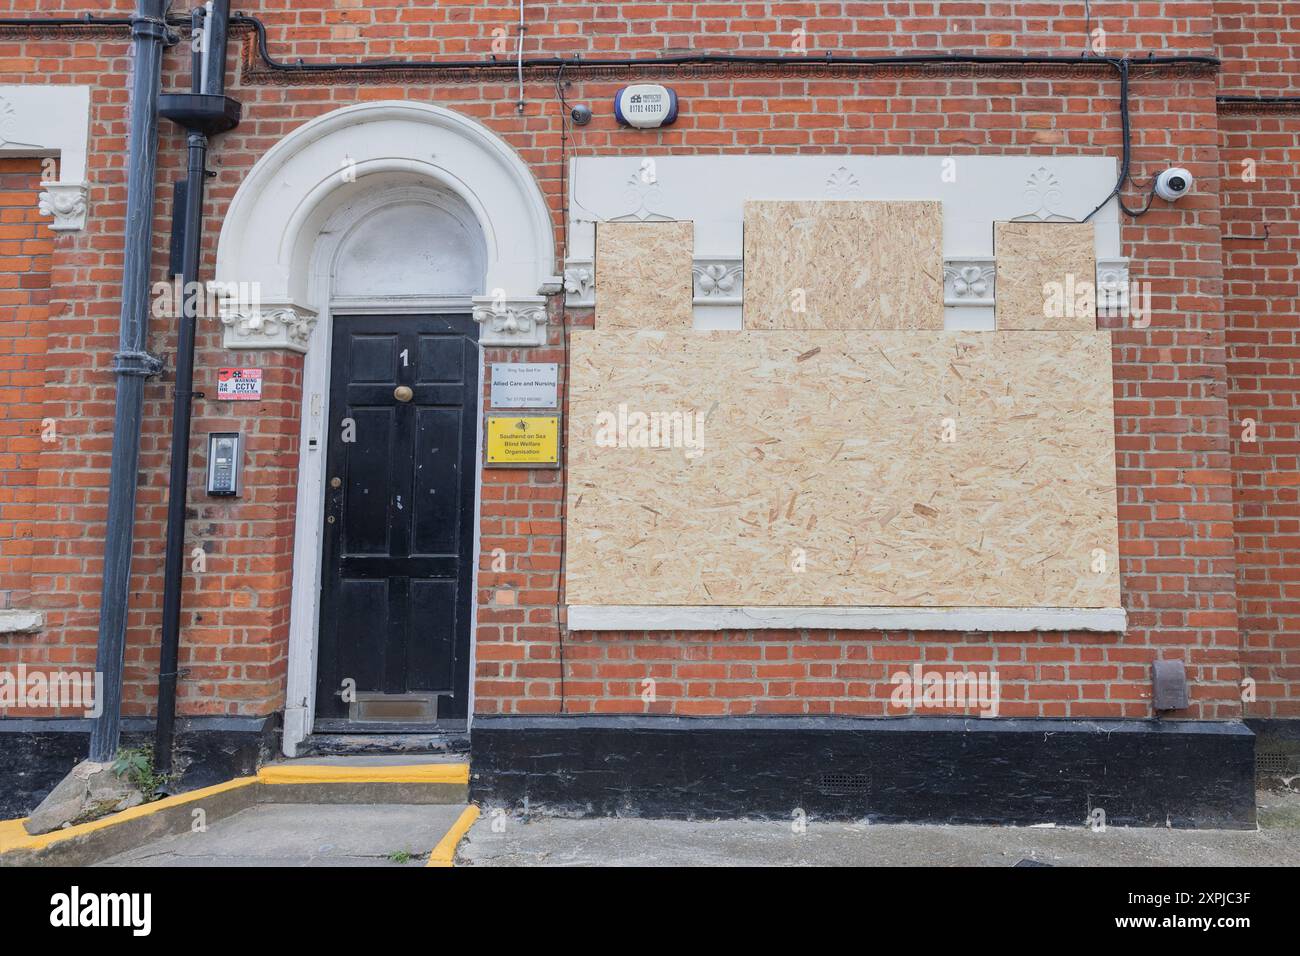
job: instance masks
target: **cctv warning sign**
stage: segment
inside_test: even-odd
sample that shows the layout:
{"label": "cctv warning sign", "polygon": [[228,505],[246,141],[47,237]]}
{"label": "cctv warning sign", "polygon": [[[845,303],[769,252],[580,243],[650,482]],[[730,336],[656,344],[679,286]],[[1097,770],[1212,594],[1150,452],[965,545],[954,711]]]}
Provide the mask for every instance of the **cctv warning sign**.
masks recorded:
{"label": "cctv warning sign", "polygon": [[256,368],[219,368],[217,398],[221,400],[238,401],[259,401],[262,397],[262,382],[263,370]]}

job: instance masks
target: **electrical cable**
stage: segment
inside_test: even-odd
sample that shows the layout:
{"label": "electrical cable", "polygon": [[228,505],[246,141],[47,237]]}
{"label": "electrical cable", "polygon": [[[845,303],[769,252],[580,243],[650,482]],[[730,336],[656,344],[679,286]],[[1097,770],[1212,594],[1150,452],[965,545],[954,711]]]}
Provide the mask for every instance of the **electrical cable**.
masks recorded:
{"label": "electrical cable", "polygon": [[[718,64],[784,67],[837,66],[980,65],[1094,66],[1107,61],[1095,56],[940,53],[869,56],[802,55],[738,54],[708,52],[654,57],[590,58],[574,61],[559,57],[526,57],[521,61],[524,68],[548,69],[567,63],[588,68],[646,68]],[[423,71],[496,70],[510,69],[509,65],[490,60],[431,61],[393,60],[355,61],[282,62],[271,56],[266,26],[260,18],[246,14],[234,14],[230,23],[251,26],[256,35],[256,51],[266,67],[274,72],[297,73],[403,70]],[[84,17],[24,18],[0,18],[0,28],[17,28],[111,26],[130,27],[130,18],[95,18],[88,14]],[[1151,55],[1140,61],[1143,66],[1221,66],[1220,58],[1206,55]],[[184,18],[168,18],[171,25],[187,22]]]}
{"label": "electrical cable", "polygon": [[1130,209],[1125,203],[1122,194],[1122,188],[1126,182],[1131,182],[1131,119],[1129,105],[1130,62],[1127,58],[1105,60],[1119,71],[1120,79],[1120,109],[1123,145],[1121,171],[1115,186],[1107,197],[1080,221],[1087,222],[1113,199],[1117,199],[1120,209],[1131,217],[1138,218],[1150,210],[1155,197],[1155,186],[1153,181],[1150,194],[1141,210]]}
{"label": "electrical cable", "polygon": [[[527,57],[522,59],[522,67],[536,69],[556,68],[565,63],[586,68],[622,68],[730,64],[783,67],[838,66],[977,65],[1094,66],[1104,61],[1096,56],[1064,55],[965,54],[948,53],[866,56],[739,54],[709,52],[652,57],[608,58],[588,58],[575,62],[562,57]],[[258,54],[267,68],[275,72],[304,74],[323,72],[405,70],[430,72],[485,69],[502,70],[511,67],[491,60],[427,61],[374,60],[345,63],[320,61],[309,63],[300,59],[292,64],[276,60],[271,54],[266,26],[259,18],[244,14],[231,17],[231,23],[250,25],[256,33]],[[1220,66],[1218,57],[1196,55],[1151,55],[1142,61],[1145,66]]]}
{"label": "electrical cable", "polygon": [[523,55],[524,41],[527,28],[525,22],[524,0],[519,0],[519,13],[517,51],[517,79],[519,91],[517,103],[517,111],[522,114],[525,109],[525,94],[523,64],[524,59]]}

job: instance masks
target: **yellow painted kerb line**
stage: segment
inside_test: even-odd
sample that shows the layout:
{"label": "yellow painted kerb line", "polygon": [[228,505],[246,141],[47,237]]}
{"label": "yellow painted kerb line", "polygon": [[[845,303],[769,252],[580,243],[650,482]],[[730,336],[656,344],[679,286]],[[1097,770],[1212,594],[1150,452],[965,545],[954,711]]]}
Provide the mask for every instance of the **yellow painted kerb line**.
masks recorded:
{"label": "yellow painted kerb line", "polygon": [[458,845],[480,814],[479,808],[472,804],[464,810],[456,821],[431,852],[427,867],[434,868],[448,868],[453,866],[453,860]]}
{"label": "yellow painted kerb line", "polygon": [[257,782],[255,777],[243,777],[221,784],[143,804],[98,820],[36,836],[29,835],[23,827],[24,819],[0,821],[0,854],[17,850],[38,850],[57,843],[111,827],[174,807],[197,802],[217,794],[249,786]]}
{"label": "yellow painted kerb line", "polygon": [[427,764],[383,766],[341,766],[321,764],[272,764],[261,769],[256,779],[263,784],[272,785],[349,783],[413,783],[436,784],[469,784],[469,765],[461,763]]}

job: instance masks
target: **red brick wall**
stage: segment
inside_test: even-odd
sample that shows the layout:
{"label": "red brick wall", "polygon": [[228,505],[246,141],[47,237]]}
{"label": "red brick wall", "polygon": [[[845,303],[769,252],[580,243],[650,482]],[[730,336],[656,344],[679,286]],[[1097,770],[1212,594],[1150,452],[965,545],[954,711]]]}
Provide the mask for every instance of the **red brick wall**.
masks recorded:
{"label": "red brick wall", "polygon": [[[38,210],[40,183],[45,167],[40,159],[0,159],[0,608],[26,606],[31,580],[32,526],[42,434],[41,406],[50,286],[50,263],[55,243],[46,218]],[[0,638],[0,668],[6,668],[23,658],[32,638],[26,634]]]}
{"label": "red brick wall", "polygon": [[41,405],[50,284],[50,262],[55,238],[38,206],[43,166],[42,159],[0,159],[0,608],[24,604],[30,585],[30,541],[35,479],[41,446]]}
{"label": "red brick wall", "polygon": [[[1257,717],[1300,717],[1300,330],[1300,211],[1300,109],[1224,104],[1220,118],[1223,191],[1225,299],[1233,447],[1239,622],[1244,672],[1253,683],[1254,700],[1246,699],[1246,714]],[[1222,0],[1215,4],[1216,38],[1224,63],[1219,92],[1228,96],[1300,97],[1300,5],[1284,0]]]}
{"label": "red brick wall", "polygon": [[1218,0],[1214,3],[1216,47],[1224,62],[1220,80],[1222,93],[1232,95],[1294,96],[1300,93],[1300,6],[1292,0]]}
{"label": "red brick wall", "polygon": [[[625,710],[683,713],[884,713],[892,670],[917,660],[941,667],[996,664],[1004,683],[1002,716],[1151,716],[1148,663],[1158,655],[1186,659],[1195,699],[1185,716],[1239,716],[1232,489],[1222,304],[1218,148],[1212,71],[1136,69],[1133,87],[1134,175],[1142,183],[1171,162],[1190,167],[1200,183],[1194,196],[1123,227],[1134,279],[1152,282],[1155,312],[1150,329],[1116,329],[1115,342],[1121,569],[1131,628],[1125,635],[957,635],[910,633],[562,634],[560,617],[561,489],[556,472],[485,472],[476,708],[481,713]],[[569,154],[852,151],[867,154],[1119,155],[1118,83],[1106,69],[803,69],[804,74],[721,67],[636,72],[674,84],[685,104],[677,126],[650,134],[617,129],[605,105],[629,74],[573,68],[568,100],[602,106],[593,125],[573,132]],[[33,604],[53,612],[41,643],[93,661],[109,439],[124,191],[126,38],[119,30],[23,37],[0,33],[0,82],[74,82],[94,84],[91,225],[55,257],[46,412],[70,423],[70,443],[42,456],[43,505],[33,570]],[[199,464],[202,438],[237,413],[255,438],[248,497],[232,505],[194,495],[190,543],[209,547],[208,573],[187,578],[182,699],[187,713],[267,713],[283,705],[301,359],[221,351],[218,331],[208,324],[201,335],[199,388],[210,388],[219,364],[267,364],[267,400],[260,409],[199,406],[193,451]],[[807,50],[880,53],[914,50],[1079,51],[1086,40],[1082,3],[887,3],[833,4],[531,4],[525,50],[532,55],[579,51],[634,56],[681,49],[790,52],[793,30],[805,29]],[[481,120],[519,151],[548,197],[560,239],[562,163],[554,71],[530,73],[522,115],[509,68],[491,76],[274,77],[256,61],[231,92],[245,103],[246,122],[213,150],[207,262],[210,271],[217,221],[253,162],[290,130],[316,115],[359,101],[409,97],[439,103]],[[513,51],[513,2],[430,4],[270,0],[240,6],[266,18],[277,58],[488,56],[495,27],[505,27]],[[169,379],[149,385],[128,661],[130,712],[145,713],[153,693],[170,408]],[[1215,25],[1211,3],[1093,3],[1093,16],[1106,31],[1108,50],[1210,53]],[[486,361],[564,361],[558,322],[548,351],[487,350]],[[182,139],[167,129],[160,156],[160,185],[182,174]],[[159,189],[155,278],[162,278],[169,203]],[[168,85],[182,85],[184,49],[167,57]],[[88,9],[72,0],[39,5],[46,16]],[[169,356],[175,341],[157,322],[152,348]],[[497,606],[492,597],[504,585],[516,589],[514,606]],[[491,572],[492,548],[508,552],[507,573]],[[657,704],[643,704],[641,679],[656,679]],[[32,4],[13,0],[0,13],[31,12]],[[128,12],[132,4],[119,0],[98,15]]]}
{"label": "red brick wall", "polygon": [[[887,714],[891,674],[917,661],[935,669],[996,666],[1003,683],[1003,716],[1151,717],[1149,664],[1158,655],[1185,659],[1194,691],[1189,716],[1239,716],[1231,494],[1222,318],[1213,79],[1174,75],[1140,77],[1134,83],[1135,177],[1143,182],[1170,162],[1189,166],[1202,184],[1197,193],[1173,209],[1162,207],[1124,229],[1125,252],[1134,258],[1133,278],[1152,282],[1155,312],[1151,329],[1116,329],[1115,340],[1119,496],[1123,585],[1131,626],[1125,636],[825,633],[673,634],[567,634],[561,649],[558,632],[545,623],[555,599],[542,574],[492,576],[484,540],[483,601],[496,583],[533,582],[517,607],[480,611],[478,707],[480,712],[842,713]],[[715,152],[745,148],[868,153],[1050,153],[1057,144],[1088,155],[1113,151],[1119,138],[1114,81],[1089,75],[956,77],[940,74],[821,80],[763,77],[674,82],[681,96],[699,107],[647,145],[599,120],[577,134],[577,151],[616,154]],[[555,513],[550,501],[504,511],[485,501],[485,535],[501,532],[507,545],[521,545],[530,520]],[[570,101],[603,102],[616,83],[575,82]],[[654,679],[655,703],[642,701],[646,679]],[[511,487],[528,478],[490,475]],[[740,107],[762,120],[749,129]]]}
{"label": "red brick wall", "polygon": [[[695,51],[789,51],[794,32],[802,29],[808,52],[878,53],[904,51],[1082,52],[1089,29],[1083,0],[1046,0],[1030,3],[1001,0],[844,0],[840,2],[640,2],[636,0],[584,3],[561,2],[527,3],[525,54],[560,55],[573,53],[632,54]],[[514,55],[518,0],[442,0],[420,3],[397,0],[253,0],[232,7],[265,19],[274,46],[295,58],[401,58],[489,54],[496,39],[498,55]],[[1207,0],[1168,0],[1158,3],[1129,0],[1091,0],[1091,28],[1105,30],[1108,51],[1209,52],[1212,46],[1214,4]],[[134,6],[130,0],[93,4],[80,0],[5,0],[0,9],[20,15],[37,10],[43,15],[127,16]],[[189,7],[176,4],[172,13],[184,13]]]}
{"label": "red brick wall", "polygon": [[1245,705],[1248,716],[1300,718],[1300,116],[1263,112],[1222,116],[1225,233],[1224,254],[1235,481],[1239,624],[1246,675],[1255,682],[1256,700]]}
{"label": "red brick wall", "polygon": [[[128,41],[124,31],[91,30],[24,38],[0,35],[0,83],[65,82],[92,86],[89,223],[86,231],[61,237],[52,265],[48,350],[39,417],[57,423],[58,442],[42,446],[32,520],[31,606],[46,612],[47,625],[38,635],[0,638],[7,662],[94,669],[114,396],[112,357],[118,344],[126,168]],[[234,364],[265,367],[264,401],[237,405],[199,401],[195,407],[187,552],[199,546],[207,552],[207,572],[186,574],[179,697],[182,714],[267,714],[283,707],[301,383],[301,357],[277,353],[225,353],[214,318],[200,323],[195,389],[215,395],[217,367]],[[165,375],[147,383],[125,669],[124,712],[132,716],[150,713],[156,690],[175,340],[173,317],[151,319],[150,351],[167,359]],[[218,502],[201,494],[207,432],[239,429],[249,437],[245,496],[237,503]],[[153,281],[164,281],[171,208],[169,182],[184,176],[184,140],[164,121],[160,149]],[[207,266],[210,275],[220,211],[233,193],[233,185],[208,209]],[[181,55],[173,49],[166,62],[169,86],[180,73]],[[243,156],[245,171],[256,156]]]}

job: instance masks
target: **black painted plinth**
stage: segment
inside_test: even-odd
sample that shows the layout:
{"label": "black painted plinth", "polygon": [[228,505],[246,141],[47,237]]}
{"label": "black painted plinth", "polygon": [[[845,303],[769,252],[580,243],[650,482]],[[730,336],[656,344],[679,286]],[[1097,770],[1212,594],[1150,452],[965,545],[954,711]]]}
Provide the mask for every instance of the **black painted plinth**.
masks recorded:
{"label": "black painted plinth", "polygon": [[472,724],[471,797],[486,804],[590,816],[627,815],[677,819],[748,818],[790,819],[797,810],[821,819],[970,824],[1084,824],[1097,808],[1110,826],[1250,828],[1255,825],[1253,733],[1240,722],[1102,721],[932,718],[866,719],[824,718],[510,717],[477,717]]}

